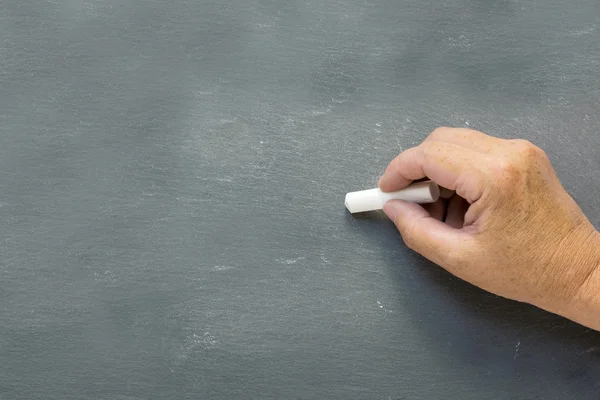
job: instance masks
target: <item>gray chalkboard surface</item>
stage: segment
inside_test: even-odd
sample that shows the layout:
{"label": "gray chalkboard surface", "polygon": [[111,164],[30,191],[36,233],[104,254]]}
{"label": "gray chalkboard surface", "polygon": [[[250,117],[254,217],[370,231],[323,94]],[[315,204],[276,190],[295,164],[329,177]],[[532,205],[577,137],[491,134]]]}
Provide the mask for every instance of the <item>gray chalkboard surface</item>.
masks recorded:
{"label": "gray chalkboard surface", "polygon": [[373,187],[391,157],[418,143],[436,126],[469,126],[500,137],[530,139],[548,152],[565,186],[598,228],[600,215],[600,163],[600,3],[595,0],[400,0],[280,0],[129,0],[0,0],[0,399],[598,399],[600,395],[600,335],[537,309],[491,296],[455,278],[406,249],[393,226],[383,216],[351,217],[343,206],[345,192]]}

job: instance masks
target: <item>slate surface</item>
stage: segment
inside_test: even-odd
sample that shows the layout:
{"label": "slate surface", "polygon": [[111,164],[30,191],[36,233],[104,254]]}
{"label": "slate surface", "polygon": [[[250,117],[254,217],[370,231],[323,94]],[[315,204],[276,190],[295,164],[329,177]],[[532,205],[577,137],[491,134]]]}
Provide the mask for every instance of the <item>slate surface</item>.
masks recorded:
{"label": "slate surface", "polygon": [[565,186],[598,228],[600,221],[600,4],[595,0],[572,2],[552,0],[337,0],[126,1],[108,0],[34,1],[2,0],[0,12],[0,398],[5,399],[555,399],[597,399],[600,395],[600,337],[595,333],[534,308],[499,299],[458,280],[406,249],[391,224],[380,216],[354,219],[344,211],[345,192],[372,187],[390,159],[402,150],[417,144],[439,125],[470,126],[501,137],[524,137],[547,150]]}

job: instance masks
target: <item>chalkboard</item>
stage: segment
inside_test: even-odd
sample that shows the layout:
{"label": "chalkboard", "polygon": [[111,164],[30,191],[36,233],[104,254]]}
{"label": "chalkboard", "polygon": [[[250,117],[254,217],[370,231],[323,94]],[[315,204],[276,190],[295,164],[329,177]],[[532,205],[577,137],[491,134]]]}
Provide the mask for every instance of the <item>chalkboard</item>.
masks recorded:
{"label": "chalkboard", "polygon": [[379,213],[355,218],[344,209],[344,193],[374,187],[385,166],[397,153],[421,142],[437,126],[468,126],[498,137],[529,139],[547,151],[562,181],[597,228],[600,222],[600,7],[596,0],[574,2],[551,0],[335,0],[170,0],[75,0],[69,1],[3,0],[0,5],[0,399],[598,399],[600,395],[600,336],[595,332],[532,307],[495,297],[455,278],[406,248],[392,224]]}

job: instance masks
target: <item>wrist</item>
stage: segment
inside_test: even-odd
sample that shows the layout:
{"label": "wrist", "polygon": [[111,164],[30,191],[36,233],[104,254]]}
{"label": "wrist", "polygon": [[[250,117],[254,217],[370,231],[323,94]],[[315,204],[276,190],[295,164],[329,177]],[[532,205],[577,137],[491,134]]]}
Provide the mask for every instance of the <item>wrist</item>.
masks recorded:
{"label": "wrist", "polygon": [[578,280],[578,284],[577,289],[567,309],[566,317],[576,322],[593,329],[600,331],[600,232],[593,230],[588,239],[582,245],[579,251],[582,258],[581,272],[581,276]]}

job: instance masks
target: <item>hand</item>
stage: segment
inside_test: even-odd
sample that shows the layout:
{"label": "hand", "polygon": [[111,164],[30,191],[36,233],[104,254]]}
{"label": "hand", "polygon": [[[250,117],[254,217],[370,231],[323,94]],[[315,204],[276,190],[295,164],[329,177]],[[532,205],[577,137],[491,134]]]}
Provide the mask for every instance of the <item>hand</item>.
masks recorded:
{"label": "hand", "polygon": [[415,180],[427,178],[457,193],[452,198],[425,206],[396,200],[386,203],[384,211],[397,227],[407,246],[459,277],[485,290],[510,299],[529,303],[600,330],[600,294],[600,244],[600,235],[561,185],[546,154],[539,148],[524,140],[505,140],[467,129],[438,128],[418,147],[405,150],[391,162],[379,182],[380,190],[387,192],[400,190]]}

